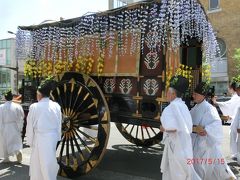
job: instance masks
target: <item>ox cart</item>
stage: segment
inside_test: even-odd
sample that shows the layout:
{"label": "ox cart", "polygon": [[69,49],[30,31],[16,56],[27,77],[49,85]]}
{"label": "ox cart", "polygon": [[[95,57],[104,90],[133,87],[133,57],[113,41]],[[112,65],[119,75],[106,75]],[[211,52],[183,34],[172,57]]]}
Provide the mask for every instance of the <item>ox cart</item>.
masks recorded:
{"label": "ox cart", "polygon": [[213,30],[200,3],[196,0],[163,0],[159,1],[144,1],[132,5],[95,14],[90,14],[82,17],[34,26],[19,26],[17,34],[17,55],[19,59],[26,58],[25,69],[25,83],[23,95],[23,103],[26,110],[34,100],[34,89],[40,80],[51,75],[58,81],[58,85],[51,93],[51,98],[61,105],[63,117],[62,124],[62,139],[57,145],[58,161],[60,168],[59,175],[71,177],[85,174],[98,165],[105,152],[110,132],[110,122],[114,122],[122,135],[129,141],[137,145],[147,147],[158,143],[163,138],[160,129],[160,116],[162,111],[167,104],[165,98],[170,79],[180,66],[181,73],[191,81],[191,87],[188,94],[184,98],[190,104],[191,93],[196,84],[202,80],[202,66],[203,52],[207,62],[215,57],[218,48]]}

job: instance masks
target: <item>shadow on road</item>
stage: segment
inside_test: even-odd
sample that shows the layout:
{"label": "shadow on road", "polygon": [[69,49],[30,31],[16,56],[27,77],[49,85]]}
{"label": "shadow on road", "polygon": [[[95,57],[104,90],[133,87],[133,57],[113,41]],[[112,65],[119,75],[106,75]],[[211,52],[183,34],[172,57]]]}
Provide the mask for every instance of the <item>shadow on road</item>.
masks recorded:
{"label": "shadow on road", "polygon": [[237,164],[237,162],[233,161],[229,162],[228,164],[234,174],[239,178],[240,176],[240,165]]}
{"label": "shadow on road", "polygon": [[9,162],[7,163],[1,163],[0,166],[0,179],[3,180],[18,180],[25,179],[25,180],[29,179],[28,173],[29,171],[29,166],[22,164],[17,163],[19,162]]}
{"label": "shadow on road", "polygon": [[142,147],[138,147],[134,145],[124,145],[120,144],[122,145],[116,145],[112,146],[112,149],[108,149],[104,156],[104,157],[98,167],[99,170],[104,170],[116,172],[133,176],[144,177],[151,179],[157,179],[159,180],[161,176],[160,171],[160,162],[162,154],[163,149],[160,145],[158,146],[146,148]]}

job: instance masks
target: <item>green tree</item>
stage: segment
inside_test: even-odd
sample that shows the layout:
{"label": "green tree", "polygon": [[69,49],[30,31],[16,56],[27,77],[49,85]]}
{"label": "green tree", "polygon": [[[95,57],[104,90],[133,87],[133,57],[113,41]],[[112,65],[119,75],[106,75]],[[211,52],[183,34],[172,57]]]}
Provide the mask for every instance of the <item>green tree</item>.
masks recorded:
{"label": "green tree", "polygon": [[236,69],[236,76],[239,76],[240,74],[240,48],[236,48],[234,53],[233,58]]}

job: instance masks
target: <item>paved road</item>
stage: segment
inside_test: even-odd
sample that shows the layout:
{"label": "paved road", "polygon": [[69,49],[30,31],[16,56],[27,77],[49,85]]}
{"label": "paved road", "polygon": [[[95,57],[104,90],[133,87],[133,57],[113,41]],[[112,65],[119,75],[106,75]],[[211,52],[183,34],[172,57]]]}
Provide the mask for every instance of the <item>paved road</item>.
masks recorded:
{"label": "paved road", "polygon": [[[111,126],[111,132],[107,150],[104,157],[98,167],[91,172],[87,175],[80,177],[76,178],[76,180],[157,180],[161,179],[161,176],[159,168],[162,151],[162,147],[159,145],[147,149],[135,146],[131,144],[123,138],[113,124]],[[15,158],[11,158],[12,162],[8,163],[0,164],[0,180],[27,180],[29,179],[28,175],[30,154],[30,149],[25,147],[23,151],[24,155],[23,164],[17,164]],[[239,174],[240,167],[235,161],[230,160],[229,153],[229,126],[224,126],[224,133],[225,135],[223,147],[223,153],[229,163],[230,167],[239,178],[240,180],[240,172]],[[58,176],[58,180],[68,180],[67,178],[59,177]]]}

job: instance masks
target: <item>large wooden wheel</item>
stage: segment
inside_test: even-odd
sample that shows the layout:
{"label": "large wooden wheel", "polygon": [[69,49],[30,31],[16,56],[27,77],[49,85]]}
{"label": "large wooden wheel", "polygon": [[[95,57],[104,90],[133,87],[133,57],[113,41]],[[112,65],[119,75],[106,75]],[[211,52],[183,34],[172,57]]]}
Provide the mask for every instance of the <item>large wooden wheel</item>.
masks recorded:
{"label": "large wooden wheel", "polygon": [[126,139],[130,142],[137,145],[137,146],[141,146],[148,147],[158,143],[162,140],[162,136],[163,134],[160,130],[160,125],[155,125],[155,127],[150,125],[149,124],[149,119],[144,120],[144,118],[141,119],[140,117],[134,117],[131,112],[135,112],[135,108],[134,102],[131,98],[125,97],[115,97],[111,99],[110,104],[111,110],[116,113],[114,113],[114,121],[118,130],[123,136]]}
{"label": "large wooden wheel", "polygon": [[125,138],[130,142],[137,145],[138,146],[148,147],[153,145],[155,144],[159,144],[159,143],[162,139],[163,132],[162,134],[162,131],[161,133],[159,128],[155,128],[147,125],[141,124],[143,125],[137,125],[125,123],[116,123],[116,126],[119,131],[123,136]]}
{"label": "large wooden wheel", "polygon": [[58,77],[59,82],[56,88],[51,93],[51,98],[61,105],[63,117],[62,124],[62,138],[57,147],[58,161],[60,168],[59,174],[62,176],[73,177],[88,173],[91,170],[100,162],[105,151],[108,140],[110,128],[110,119],[108,106],[102,93],[101,90],[94,80],[88,76],[73,72],[67,72],[62,77]]}

